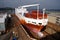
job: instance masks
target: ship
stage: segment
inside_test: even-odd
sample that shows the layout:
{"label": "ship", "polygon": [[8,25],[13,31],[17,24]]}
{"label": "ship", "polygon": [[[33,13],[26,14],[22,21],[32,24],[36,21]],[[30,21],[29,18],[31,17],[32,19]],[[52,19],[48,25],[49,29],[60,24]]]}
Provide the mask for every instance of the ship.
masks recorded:
{"label": "ship", "polygon": [[[15,9],[15,16],[20,20],[18,21],[22,24],[20,25],[24,25],[26,28],[35,33],[41,37],[43,36],[43,33],[40,31],[44,28],[45,28],[48,22],[47,13],[46,15],[45,8],[44,8],[42,13],[39,9],[40,8],[40,4],[31,4],[33,5],[28,5],[20,6],[16,8]],[[26,9],[31,7],[36,7],[36,10],[34,10],[28,11],[28,9]]]}

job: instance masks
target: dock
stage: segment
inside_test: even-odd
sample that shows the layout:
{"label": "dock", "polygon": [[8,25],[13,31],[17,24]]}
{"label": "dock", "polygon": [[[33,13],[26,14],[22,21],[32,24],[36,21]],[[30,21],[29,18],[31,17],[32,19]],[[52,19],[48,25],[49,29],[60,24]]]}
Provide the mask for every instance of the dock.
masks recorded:
{"label": "dock", "polygon": [[[44,37],[43,38],[39,38],[39,36],[37,36],[37,35],[30,31],[29,30],[27,31],[27,29],[25,29],[19,22],[18,19],[13,15],[13,18],[12,19],[14,19],[14,21],[15,23],[13,23],[15,26],[18,27],[19,30],[21,30],[19,31],[20,32],[20,36],[22,35],[23,36],[22,39],[24,40],[25,38],[26,40],[30,39],[30,40],[34,40],[35,39],[35,40],[39,40],[42,39],[42,40],[45,39],[48,40],[49,39],[49,40],[51,39],[51,40],[58,40],[60,36],[60,26],[52,23],[48,22],[48,24],[46,28],[44,31],[42,31],[44,33]],[[17,24],[16,23],[17,23]],[[21,32],[20,31],[21,31]],[[28,32],[29,31],[29,32]],[[27,39],[26,39],[27,38]]]}
{"label": "dock", "polygon": [[[60,40],[60,26],[49,22],[49,21],[47,26],[46,29],[44,31],[42,31],[44,33],[44,37],[43,38],[40,38],[39,36],[28,30],[27,32],[27,29],[23,27],[23,25],[21,25],[21,23],[18,21],[18,18],[14,14],[12,14],[12,18],[11,18],[11,27],[12,27],[12,29],[11,28],[9,32],[12,32],[10,34],[7,35],[10,35],[9,37],[7,36],[5,38],[8,37],[7,40],[9,39],[9,40],[12,40],[13,39],[13,36],[12,36],[13,34],[12,33],[15,32],[15,35],[17,35],[18,38],[18,40]],[[5,39],[2,39],[5,40]],[[11,35],[10,34],[11,34]]]}

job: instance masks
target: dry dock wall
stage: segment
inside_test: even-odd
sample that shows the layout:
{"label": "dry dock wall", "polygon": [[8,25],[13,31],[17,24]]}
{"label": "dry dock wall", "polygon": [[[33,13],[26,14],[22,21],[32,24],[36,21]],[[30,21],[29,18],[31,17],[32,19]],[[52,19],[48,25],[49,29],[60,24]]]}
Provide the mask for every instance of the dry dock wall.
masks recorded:
{"label": "dry dock wall", "polygon": [[58,16],[53,16],[49,15],[48,18],[48,22],[54,23],[55,24],[60,25],[60,17]]}
{"label": "dry dock wall", "polygon": [[[33,32],[31,32],[32,36],[34,36],[34,37],[31,37],[30,35],[23,26],[19,26],[19,25],[21,25],[21,24],[19,24],[19,22],[18,19],[13,15],[12,17],[13,17],[13,24],[15,24],[16,26],[15,27],[19,27],[17,28],[18,29],[18,34],[20,38],[19,38],[20,40],[22,39],[25,40],[25,39],[28,40],[29,39],[29,40],[40,40],[40,39],[43,40],[44,39],[44,40],[53,40],[56,39],[56,37],[57,35],[55,35],[55,33],[60,32],[60,27],[55,24],[51,23],[48,22],[48,24],[45,30],[43,31],[44,37],[43,38],[39,38],[38,36],[36,36],[36,34],[34,34]],[[29,35],[28,37],[27,35]],[[53,19],[53,18],[51,17]],[[16,23],[18,23],[16,24]],[[51,21],[51,20],[50,20]],[[17,25],[18,25],[18,26]],[[23,27],[23,28],[22,27]],[[24,31],[25,30],[25,31]],[[27,33],[27,34],[26,33]],[[54,35],[54,36],[53,36]],[[37,37],[37,38],[36,38]]]}
{"label": "dry dock wall", "polygon": [[48,16],[48,21],[52,23],[56,23],[56,17],[52,16]]}

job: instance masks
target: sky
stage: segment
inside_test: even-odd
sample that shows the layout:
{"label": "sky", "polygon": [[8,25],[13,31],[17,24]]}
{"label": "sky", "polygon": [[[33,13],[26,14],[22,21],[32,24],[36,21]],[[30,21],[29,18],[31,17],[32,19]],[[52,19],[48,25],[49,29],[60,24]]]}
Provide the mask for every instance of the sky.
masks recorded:
{"label": "sky", "polygon": [[0,8],[9,7],[15,8],[22,5],[33,4],[37,4],[35,3],[40,4],[40,8],[43,9],[41,8],[52,9],[60,9],[60,0],[0,0]]}

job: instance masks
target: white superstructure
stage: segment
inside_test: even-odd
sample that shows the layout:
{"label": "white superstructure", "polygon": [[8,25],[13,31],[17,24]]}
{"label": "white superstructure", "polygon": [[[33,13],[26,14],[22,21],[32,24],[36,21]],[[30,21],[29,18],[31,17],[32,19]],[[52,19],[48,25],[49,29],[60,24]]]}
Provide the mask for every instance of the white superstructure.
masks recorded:
{"label": "white superstructure", "polygon": [[32,4],[34,5],[29,5],[21,6],[17,8],[15,8],[15,13],[17,16],[17,17],[21,19],[21,18],[25,20],[27,23],[31,23],[32,24],[37,25],[41,24],[45,26],[46,24],[47,26],[48,19],[44,19],[45,7],[43,10],[43,19],[38,19],[38,10],[37,12],[37,19],[28,18],[24,16],[24,13],[28,13],[27,9],[25,8],[33,6],[37,6],[37,11],[39,6],[39,4]]}

